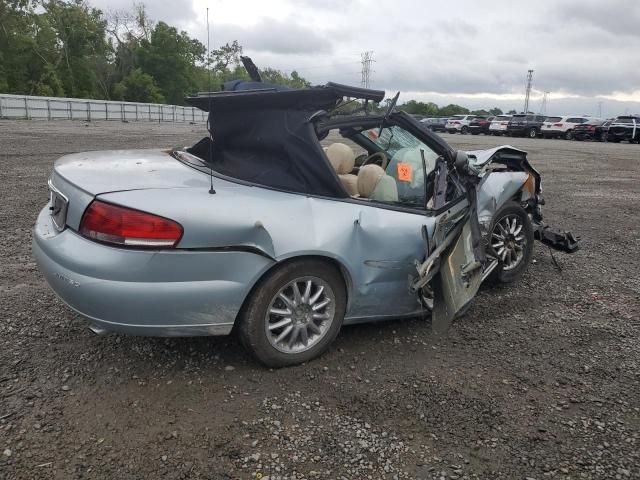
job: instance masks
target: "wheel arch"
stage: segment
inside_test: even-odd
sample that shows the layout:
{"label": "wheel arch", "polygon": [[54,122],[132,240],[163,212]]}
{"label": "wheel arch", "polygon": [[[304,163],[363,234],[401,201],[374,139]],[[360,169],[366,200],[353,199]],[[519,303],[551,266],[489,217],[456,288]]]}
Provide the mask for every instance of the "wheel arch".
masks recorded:
{"label": "wheel arch", "polygon": [[333,257],[321,254],[295,254],[277,261],[259,276],[250,289],[244,299],[241,307],[236,316],[233,329],[236,330],[238,323],[238,319],[246,308],[255,291],[275,272],[289,264],[309,260],[319,261],[331,266],[336,269],[344,282],[346,298],[346,311],[349,312],[350,303],[352,296],[353,282],[352,277],[348,269],[344,263]]}

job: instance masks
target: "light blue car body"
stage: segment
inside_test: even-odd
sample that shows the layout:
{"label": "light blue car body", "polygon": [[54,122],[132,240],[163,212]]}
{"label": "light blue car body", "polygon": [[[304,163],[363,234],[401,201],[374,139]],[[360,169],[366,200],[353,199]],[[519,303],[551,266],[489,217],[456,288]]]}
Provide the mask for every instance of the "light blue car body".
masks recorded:
{"label": "light blue car body", "polygon": [[[417,315],[424,309],[408,287],[416,272],[415,262],[425,259],[425,230],[429,239],[441,215],[449,215],[456,212],[412,213],[352,199],[332,199],[279,191],[245,184],[217,176],[213,178],[216,194],[209,194],[209,176],[176,160],[168,150],[137,150],[79,153],[57,160],[49,185],[69,200],[65,227],[61,230],[54,225],[47,205],[39,214],[33,236],[33,253],[49,285],[68,306],[86,318],[95,332],[114,331],[137,335],[166,336],[229,335],[248,295],[270,269],[293,258],[313,256],[325,258],[339,266],[347,286],[348,304],[344,324]],[[95,198],[173,219],[184,227],[184,234],[175,250],[133,250],[97,243],[78,234],[83,211]],[[488,229],[493,213],[520,191],[528,176],[526,172],[499,172],[482,179],[478,192],[478,214],[481,226]],[[470,153],[472,164],[480,171],[499,149]],[[453,209],[464,208],[466,200]]]}

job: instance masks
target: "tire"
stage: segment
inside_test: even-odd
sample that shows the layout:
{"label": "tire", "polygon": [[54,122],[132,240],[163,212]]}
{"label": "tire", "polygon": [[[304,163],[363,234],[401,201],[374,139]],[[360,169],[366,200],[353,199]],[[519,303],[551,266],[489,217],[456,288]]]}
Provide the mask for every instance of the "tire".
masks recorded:
{"label": "tire", "polygon": [[598,138],[598,141],[603,143],[608,141],[606,132],[601,132]]}
{"label": "tire", "polygon": [[[534,239],[533,227],[526,211],[521,206],[514,202],[509,202],[500,208],[493,218],[490,231],[491,235],[488,242],[488,252],[499,259],[500,263],[491,276],[497,282],[505,284],[514,282],[526,271],[531,261]],[[500,248],[506,235],[509,244],[516,248],[505,248],[510,254]],[[514,228],[515,234],[506,227],[511,225],[516,221]],[[520,245],[521,250],[517,250],[516,245]],[[515,260],[511,255],[516,254]],[[522,240],[517,241],[521,236]]]}
{"label": "tire", "polygon": [[535,128],[529,128],[526,133],[526,135],[528,138],[532,138],[532,139],[537,137],[537,129]]}
{"label": "tire", "polygon": [[469,133],[469,128],[466,126],[462,126],[461,130],[460,131],[461,134],[465,135]]}
{"label": "tire", "polygon": [[[309,259],[287,263],[270,273],[254,287],[239,316],[237,334],[242,344],[256,360],[269,367],[277,368],[306,362],[322,354],[334,340],[342,325],[346,309],[347,294],[343,278],[337,268],[323,261]],[[294,284],[298,286],[299,294],[297,302],[293,290]],[[312,282],[312,289],[305,295],[308,282]],[[326,315],[326,319],[315,319],[315,315]],[[292,303],[287,304],[279,294],[284,294],[287,300]],[[303,335],[307,335],[307,345],[303,341]],[[316,308],[327,300],[326,306]],[[274,310],[284,313],[270,313]],[[316,325],[314,330],[310,324]],[[274,328],[278,324],[282,325]]]}
{"label": "tire", "polygon": [[565,132],[564,139],[567,140],[572,140],[573,138],[573,134],[572,130],[567,130],[567,132]]}

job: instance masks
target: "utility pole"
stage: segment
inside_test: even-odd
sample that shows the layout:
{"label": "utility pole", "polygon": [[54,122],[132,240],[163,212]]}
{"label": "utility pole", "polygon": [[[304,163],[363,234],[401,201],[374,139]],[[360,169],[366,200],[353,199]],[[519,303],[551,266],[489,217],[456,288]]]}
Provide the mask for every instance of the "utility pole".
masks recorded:
{"label": "utility pole", "polygon": [[543,115],[546,115],[549,101],[549,98],[550,92],[544,92],[544,93],[541,106],[541,112],[539,112]]}
{"label": "utility pole", "polygon": [[371,64],[376,60],[373,60],[373,51],[369,51],[361,53],[361,63],[362,67],[361,74],[361,86],[364,88],[369,88],[371,79]]}
{"label": "utility pole", "polygon": [[603,102],[601,101],[598,102],[597,116],[598,118],[602,118],[603,106]]}
{"label": "utility pole", "polygon": [[532,87],[532,82],[534,70],[530,69],[529,71],[528,69],[525,97],[524,108],[524,112],[522,113],[528,113],[529,109],[529,105],[530,95]]}

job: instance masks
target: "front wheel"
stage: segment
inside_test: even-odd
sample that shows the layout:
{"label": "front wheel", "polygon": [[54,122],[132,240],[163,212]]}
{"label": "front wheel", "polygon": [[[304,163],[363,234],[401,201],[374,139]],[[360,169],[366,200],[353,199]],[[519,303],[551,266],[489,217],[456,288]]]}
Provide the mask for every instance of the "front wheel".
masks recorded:
{"label": "front wheel", "polygon": [[573,138],[573,134],[572,130],[568,130],[565,134],[564,136],[565,140],[572,140]]}
{"label": "front wheel", "polygon": [[493,278],[502,283],[511,283],[518,279],[527,269],[532,257],[534,237],[533,228],[528,214],[521,206],[514,202],[509,202],[499,209],[492,222],[489,246],[489,253],[498,259],[500,263],[493,273]]}
{"label": "front wheel", "polygon": [[467,126],[463,126],[461,129],[461,134],[465,135],[469,133],[469,128]]}
{"label": "front wheel", "polygon": [[271,273],[254,288],[238,319],[238,335],[245,348],[259,361],[268,367],[281,367],[298,364],[313,359],[325,351],[338,334],[344,318],[346,307],[346,289],[340,272],[330,264],[317,260],[301,260],[286,264]]}

